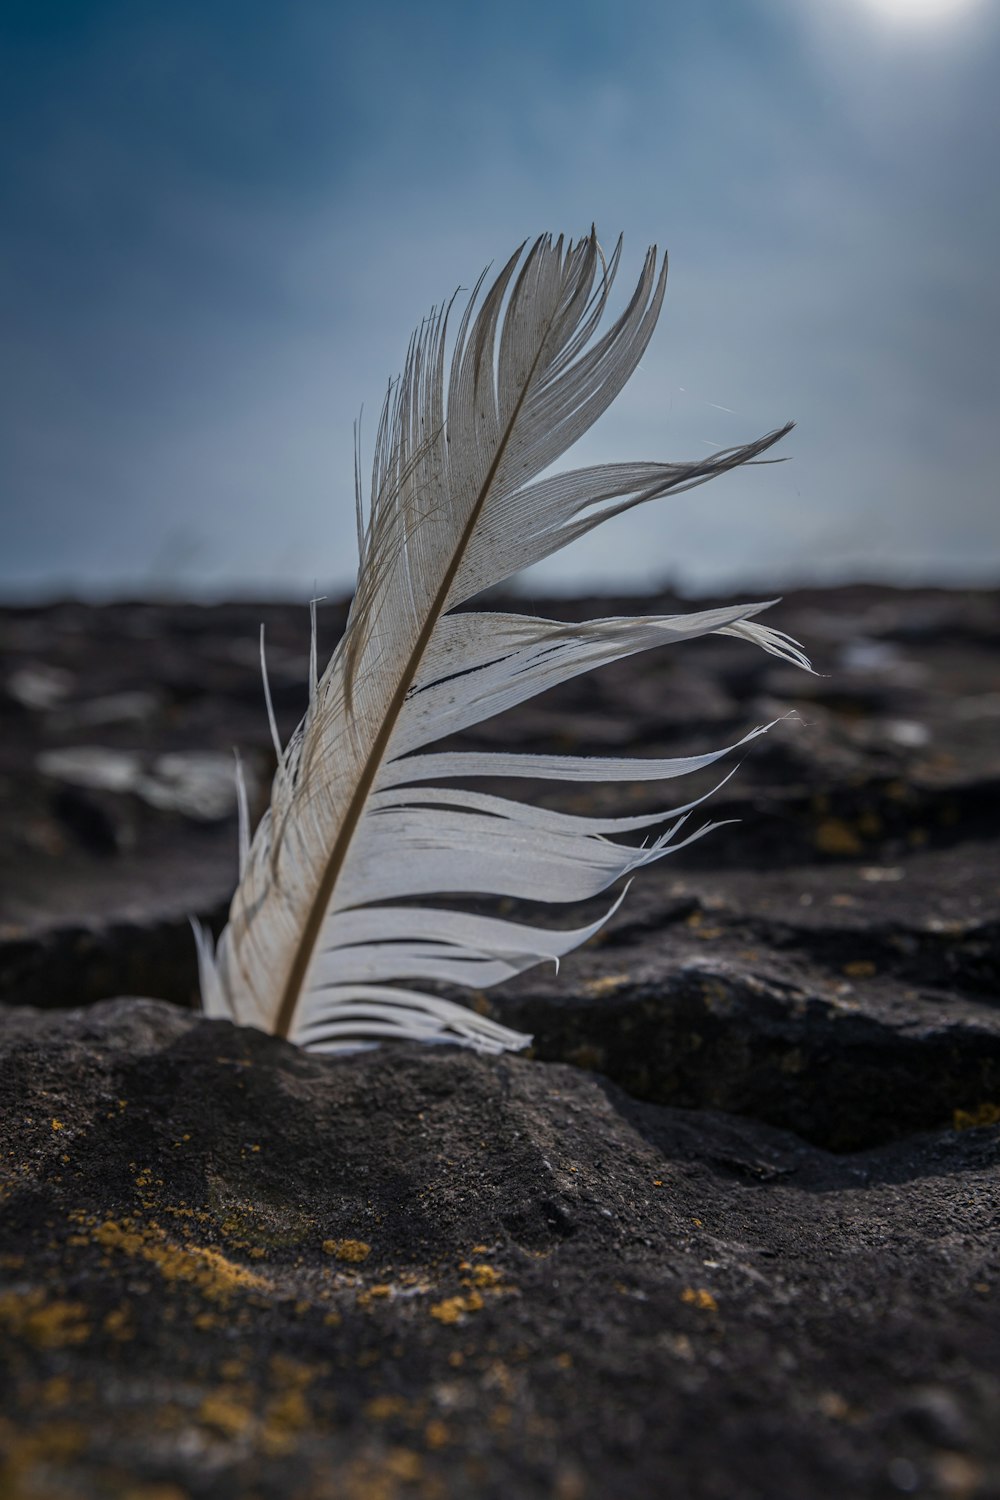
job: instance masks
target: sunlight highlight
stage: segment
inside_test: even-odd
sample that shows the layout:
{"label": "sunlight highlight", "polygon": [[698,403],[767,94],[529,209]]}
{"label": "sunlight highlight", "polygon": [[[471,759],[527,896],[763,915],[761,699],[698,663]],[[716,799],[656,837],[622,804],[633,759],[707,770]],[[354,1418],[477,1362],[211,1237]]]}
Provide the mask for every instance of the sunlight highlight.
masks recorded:
{"label": "sunlight highlight", "polygon": [[980,0],[864,0],[868,8],[882,18],[895,24],[943,24],[960,19],[978,6]]}

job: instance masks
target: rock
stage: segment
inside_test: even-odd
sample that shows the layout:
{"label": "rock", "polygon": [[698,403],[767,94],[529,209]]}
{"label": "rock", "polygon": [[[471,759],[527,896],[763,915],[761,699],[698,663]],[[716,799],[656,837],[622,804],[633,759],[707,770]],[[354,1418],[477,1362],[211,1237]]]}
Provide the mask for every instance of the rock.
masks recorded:
{"label": "rock", "polygon": [[668,1491],[691,1500],[920,1496],[984,1500],[1000,1491],[1000,1351],[997,1127],[943,1130],[840,1157],[753,1120],[639,1103],[596,1075],[515,1057],[485,1059],[447,1047],[382,1049],[336,1059],[308,1056],[260,1033],[196,1019],[160,1002],[120,1000],[70,1012],[9,1010],[0,1032],[5,1203],[0,1223],[3,1494],[17,1497],[386,1497],[659,1497]]}
{"label": "rock", "polygon": [[[228,906],[235,877],[237,845],[233,749],[240,746],[255,811],[261,812],[273,766],[259,673],[259,623],[266,620],[272,694],[284,733],[292,728],[305,704],[309,637],[309,610],[295,607],[64,603],[50,606],[0,608],[0,695],[6,693],[8,710],[0,755],[0,994],[23,1003],[79,1003],[139,989],[188,1004],[196,991],[196,968],[187,917],[196,915],[218,925]],[[343,624],[343,612],[334,605],[325,612],[323,648],[328,650]]]}
{"label": "rock", "polygon": [[534,1055],[596,1068],[639,1097],[695,1108],[704,1106],[752,1115],[834,1150],[854,1150],[952,1121],[956,1111],[972,1112],[985,1102],[1000,1103],[1000,928],[989,889],[1000,890],[1000,847],[981,844],[970,859],[968,849],[922,852],[893,865],[841,864],[759,870],[686,870],[682,880],[671,879],[669,865],[642,872],[620,913],[587,952],[563,963],[560,975],[538,968],[489,993],[489,1009],[499,1020],[534,1035]]}
{"label": "rock", "polygon": [[[663,753],[700,749],[738,738],[750,724],[795,711],[752,748],[705,808],[711,817],[739,821],[646,871],[633,883],[624,906],[599,940],[563,963],[559,979],[540,969],[478,1001],[536,1036],[536,1056],[594,1066],[651,1101],[745,1112],[838,1149],[855,1149],[948,1121],[999,1099],[996,998],[1000,990],[1000,749],[995,691],[1000,604],[995,593],[852,588],[794,594],[774,610],[775,622],[807,641],[822,675],[810,677],[732,640],[708,640],[639,657],[565,686],[467,735],[464,744]],[[283,735],[304,707],[309,615],[303,606],[79,605],[0,611],[8,683],[39,671],[60,693],[25,694],[0,749],[0,996],[25,1004],[76,1004],[133,992],[191,1004],[198,985],[188,915],[221,925],[236,874],[231,748],[239,744],[262,807],[271,755],[259,679],[258,620],[265,619],[272,690]],[[540,796],[580,812],[656,807],[655,787],[543,787]],[[155,690],[160,716],[106,723],[103,749],[80,706]],[[538,610],[560,616],[683,607],[666,598],[647,601],[547,601]],[[320,610],[321,649],[328,650],[344,620],[342,605]]]}
{"label": "rock", "polygon": [[[273,765],[257,665],[258,621],[266,620],[271,688],[283,736],[305,707],[309,612],[302,606],[73,605],[0,610],[0,693],[7,719],[0,746],[0,1091],[7,1187],[0,1233],[3,1496],[32,1500],[452,1497],[684,1496],[688,1500],[919,1496],[985,1500],[999,1493],[996,1180],[1000,1108],[1000,695],[996,692],[1000,599],[994,592],[870,588],[800,591],[773,612],[773,623],[806,641],[822,674],[812,679],[733,641],[703,641],[608,668],[477,729],[464,745],[676,755],[734,742],[754,723],[782,719],[705,807],[709,817],[740,820],[641,874],[609,927],[553,974],[538,969],[472,1002],[536,1036],[531,1056],[488,1061],[444,1048],[383,1050],[331,1061],[186,1013],[198,988],[188,914],[221,926],[236,874],[236,832],[228,770],[235,743],[256,775],[258,815]],[[540,798],[576,812],[643,811],[662,804],[655,787],[543,787]],[[684,608],[666,595],[653,601],[538,601],[537,611],[564,617]],[[322,654],[343,628],[343,605],[320,611]]]}
{"label": "rock", "polygon": [[[854,988],[845,997],[762,976],[760,971],[705,959],[680,965],[675,959],[656,968],[631,965],[585,981],[584,994],[565,995],[558,982],[535,983],[523,997],[495,999],[490,1011],[505,1023],[534,1035],[533,1057],[567,1060],[609,1076],[637,1097],[694,1108],[708,1107],[749,1115],[787,1129],[834,1151],[852,1151],[954,1120],[957,1112],[972,1112],[984,1102],[1000,1100],[1000,1017],[993,1008],[964,1008],[913,996],[900,1008],[891,986]],[[872,969],[863,959],[857,966],[866,976]]]}

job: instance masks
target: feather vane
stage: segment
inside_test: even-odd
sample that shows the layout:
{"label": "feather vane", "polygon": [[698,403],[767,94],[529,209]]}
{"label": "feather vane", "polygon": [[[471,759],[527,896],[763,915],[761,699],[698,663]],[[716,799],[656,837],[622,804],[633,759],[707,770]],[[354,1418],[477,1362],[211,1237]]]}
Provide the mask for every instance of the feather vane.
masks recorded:
{"label": "feather vane", "polygon": [[[608,618],[573,624],[506,613],[451,611],[625,510],[692,487],[765,453],[789,428],[692,463],[610,463],[539,478],[592,424],[624,387],[649,343],[662,304],[667,266],[650,249],[629,304],[605,332],[599,333],[622,250],[620,242],[607,263],[593,234],[576,245],[544,237],[513,255],[484,294],[482,279],[462,314],[448,362],[448,309],[435,312],[412,338],[402,376],[387,399],[376,436],[370,506],[365,520],[358,485],[359,579],[344,637],[318,678],[314,630],[308,711],[279,758],[270,807],[250,843],[241,835],[241,878],[217,952],[205,932],[196,933],[206,1010],[322,1050],[392,1037],[445,1038],[496,1051],[530,1041],[465,1007],[411,986],[426,982],[484,989],[543,961],[555,962],[594,934],[619,904],[588,925],[558,931],[430,903],[470,893],[545,903],[586,901],[717,825],[684,828],[699,799],[661,812],[613,819],[571,815],[441,783],[486,776],[572,781],[666,780],[709,766],[736,746],[701,755],[652,759],[434,750],[426,748],[582,673],[656,647],[715,633],[739,637],[797,665],[809,666],[796,642],[754,619],[765,604],[730,606],[682,615]],[[640,846],[615,837],[667,826]]]}

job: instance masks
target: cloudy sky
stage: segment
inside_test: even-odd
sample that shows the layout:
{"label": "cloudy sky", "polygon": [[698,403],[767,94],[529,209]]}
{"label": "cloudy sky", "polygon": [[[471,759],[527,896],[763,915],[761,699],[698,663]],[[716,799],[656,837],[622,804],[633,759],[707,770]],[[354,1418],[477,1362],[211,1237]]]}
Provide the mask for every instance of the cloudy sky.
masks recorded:
{"label": "cloudy sky", "polygon": [[615,522],[543,566],[538,585],[619,588],[673,580],[695,589],[862,577],[996,581],[1000,571],[994,440],[1000,383],[1000,206],[995,165],[1000,156],[1000,0],[540,0],[477,7],[451,0],[349,6],[336,0],[6,0],[0,54],[0,507],[0,593],[6,596],[335,591],[353,578],[352,422],[363,404],[368,432],[411,330],[428,308],[542,228],[625,237],[623,286],[651,241],[670,249],[671,277],[665,313],[640,371],[576,458],[694,458],[796,418],[786,464],[744,472]]}

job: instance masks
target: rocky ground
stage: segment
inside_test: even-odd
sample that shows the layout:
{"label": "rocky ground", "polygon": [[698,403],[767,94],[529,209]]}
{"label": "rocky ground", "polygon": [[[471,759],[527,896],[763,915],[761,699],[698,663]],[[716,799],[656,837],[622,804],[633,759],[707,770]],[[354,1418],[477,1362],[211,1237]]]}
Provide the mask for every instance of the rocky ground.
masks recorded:
{"label": "rocky ground", "polygon": [[[753,724],[785,716],[712,799],[711,816],[741,820],[641,874],[602,938],[552,972],[539,970],[472,1002],[536,1036],[532,1054],[494,1062],[447,1049],[397,1049],[330,1061],[184,1012],[196,986],[187,914],[222,921],[236,866],[231,751],[238,744],[261,804],[272,765],[255,658],[261,618],[282,733],[303,708],[309,615],[293,606],[70,605],[1,611],[0,1060],[5,1197],[0,1211],[1,1497],[196,1497],[677,1496],[765,1500],[911,1494],[978,1500],[1000,1495],[1000,1239],[997,1195],[1000,1106],[1000,600],[994,593],[854,588],[796,593],[773,610],[773,622],[806,642],[822,675],[809,678],[735,641],[698,642],[583,679],[476,732],[466,744],[671,754],[731,743]],[[651,788],[575,790],[560,806],[633,811],[658,804]],[[539,612],[609,614],[636,601],[578,601]],[[342,607],[321,608],[324,650],[342,627]]]}

